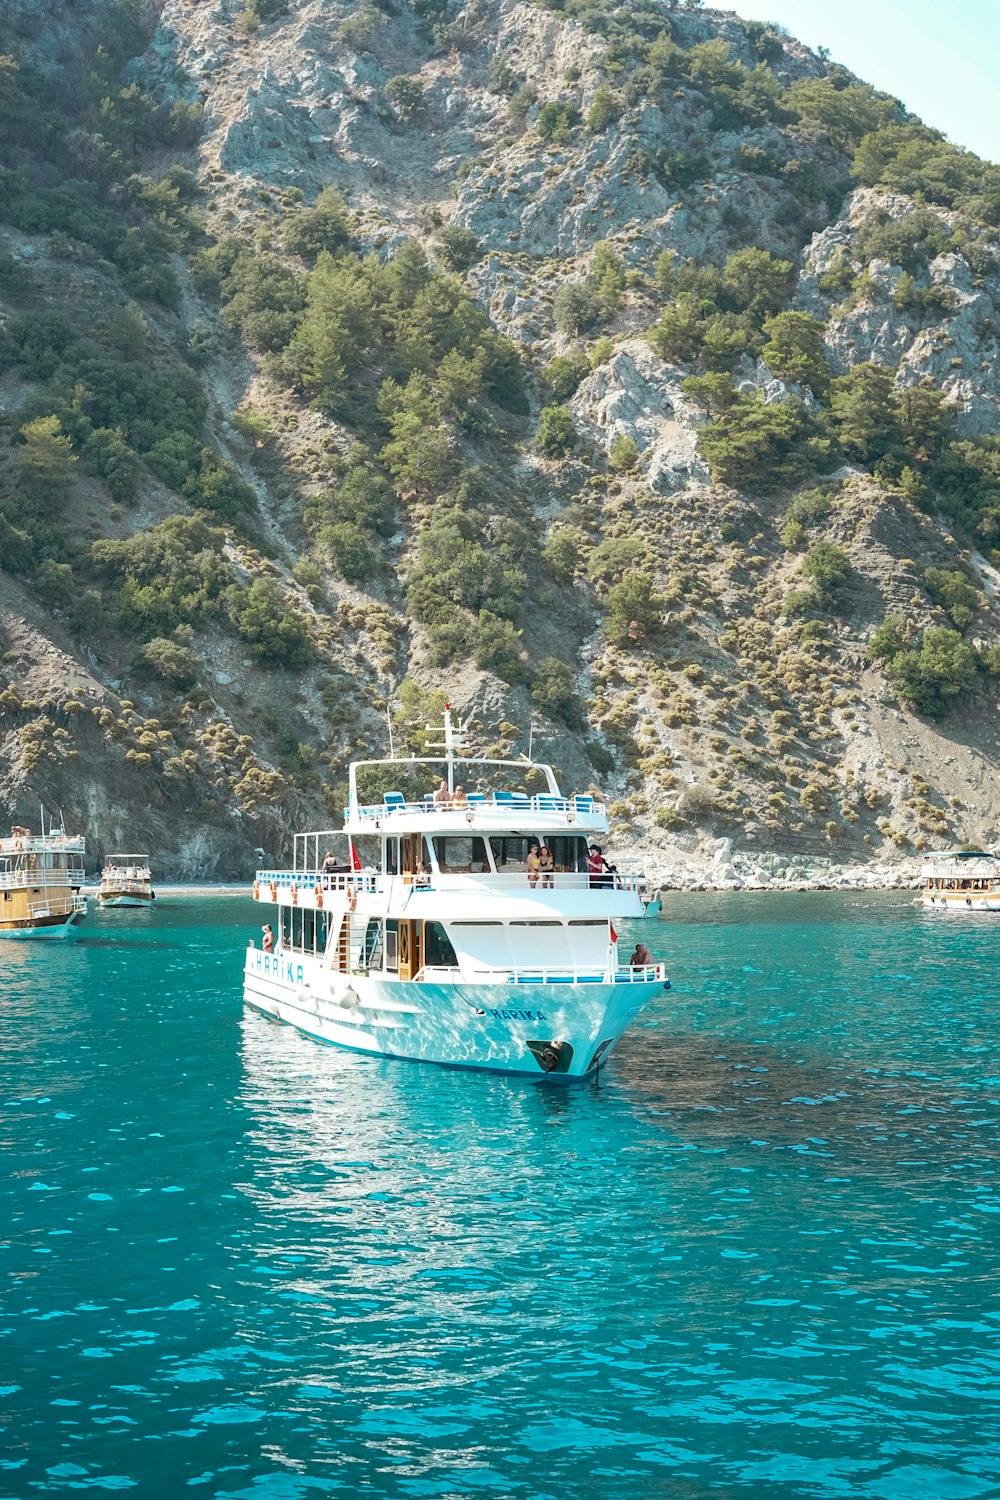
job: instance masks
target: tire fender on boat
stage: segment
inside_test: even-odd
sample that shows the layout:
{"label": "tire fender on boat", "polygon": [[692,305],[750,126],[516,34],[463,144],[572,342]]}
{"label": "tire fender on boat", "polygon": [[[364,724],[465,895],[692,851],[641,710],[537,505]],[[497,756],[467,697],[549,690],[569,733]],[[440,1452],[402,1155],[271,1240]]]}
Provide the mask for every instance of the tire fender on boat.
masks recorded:
{"label": "tire fender on boat", "polygon": [[356,911],[357,901],[357,892],[355,887],[352,885],[348,887],[346,897],[347,907],[350,912]]}
{"label": "tire fender on boat", "polygon": [[323,904],[323,894],[321,884],[317,881],[314,888],[314,892],[317,908],[322,910]]}
{"label": "tire fender on boat", "polygon": [[259,900],[259,884],[256,879],[253,884],[253,898],[255,901]]}
{"label": "tire fender on boat", "polygon": [[291,898],[293,907],[298,905],[298,886],[294,884],[291,887]]}

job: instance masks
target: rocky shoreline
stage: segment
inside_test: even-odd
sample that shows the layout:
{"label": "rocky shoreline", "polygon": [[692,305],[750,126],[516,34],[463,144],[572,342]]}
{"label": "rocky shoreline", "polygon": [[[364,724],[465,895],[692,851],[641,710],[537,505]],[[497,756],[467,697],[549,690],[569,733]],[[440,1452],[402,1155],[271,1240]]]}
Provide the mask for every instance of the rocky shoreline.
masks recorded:
{"label": "rocky shoreline", "polygon": [[640,851],[650,885],[660,891],[744,891],[885,890],[892,889],[917,890],[921,882],[918,858],[867,863],[841,862],[830,857],[735,851],[729,838],[703,842],[696,852],[674,847]]}

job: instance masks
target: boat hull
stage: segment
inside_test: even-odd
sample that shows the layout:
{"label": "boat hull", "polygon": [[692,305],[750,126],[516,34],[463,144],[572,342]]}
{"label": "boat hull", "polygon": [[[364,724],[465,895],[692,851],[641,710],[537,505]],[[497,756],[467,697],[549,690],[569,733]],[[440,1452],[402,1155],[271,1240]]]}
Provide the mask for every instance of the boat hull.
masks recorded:
{"label": "boat hull", "polygon": [[75,912],[68,915],[60,914],[45,918],[28,921],[18,924],[0,925],[0,939],[29,940],[65,940],[75,937],[77,924],[84,914]]}
{"label": "boat hull", "polygon": [[402,981],[334,972],[298,955],[267,954],[250,948],[245,967],[245,1000],[256,1008],[327,1043],[365,1053],[517,1075],[536,1080],[569,1081],[585,1077],[610,1056],[626,1028],[665,986],[662,980],[612,982],[475,984],[458,982]]}
{"label": "boat hull", "polygon": [[1000,891],[983,894],[968,894],[964,893],[927,895],[923,894],[919,899],[919,904],[924,907],[939,910],[950,910],[965,912],[970,910],[1000,913]]}
{"label": "boat hull", "polygon": [[150,908],[152,904],[152,896],[142,896],[112,893],[105,895],[101,894],[97,897],[100,908]]}

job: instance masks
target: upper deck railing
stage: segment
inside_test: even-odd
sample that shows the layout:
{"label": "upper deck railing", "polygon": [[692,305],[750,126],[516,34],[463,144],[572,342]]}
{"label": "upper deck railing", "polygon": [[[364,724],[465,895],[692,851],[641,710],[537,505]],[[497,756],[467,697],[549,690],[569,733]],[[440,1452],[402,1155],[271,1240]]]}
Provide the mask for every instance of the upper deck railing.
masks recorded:
{"label": "upper deck railing", "polygon": [[63,834],[56,834],[37,836],[26,834],[12,836],[0,839],[0,856],[59,854],[77,855],[82,858],[85,851],[85,841],[83,836],[70,836]]}
{"label": "upper deck railing", "polygon": [[438,800],[431,794],[416,802],[407,801],[401,794],[385,793],[381,803],[364,804],[344,809],[345,822],[354,819],[380,826],[403,817],[450,816],[451,823],[458,817],[469,825],[509,826],[512,818],[551,819],[554,826],[570,825],[579,820],[593,819],[603,822],[606,818],[606,806],[590,796],[565,797],[549,793],[530,794],[517,791],[472,794],[460,799],[451,796]]}
{"label": "upper deck railing", "polygon": [[78,869],[30,867],[0,870],[0,890],[5,890],[68,887],[71,883],[71,876],[75,877],[73,884],[78,885],[82,876],[82,870]]}

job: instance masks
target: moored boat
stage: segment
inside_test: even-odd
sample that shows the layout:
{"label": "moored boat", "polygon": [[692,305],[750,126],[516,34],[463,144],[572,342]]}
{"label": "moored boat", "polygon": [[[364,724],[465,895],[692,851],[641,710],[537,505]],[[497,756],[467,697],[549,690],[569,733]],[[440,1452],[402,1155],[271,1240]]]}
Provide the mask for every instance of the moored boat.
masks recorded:
{"label": "moored boat", "polygon": [[156,898],[151,885],[151,874],[148,854],[111,854],[104,866],[97,899],[102,908],[124,908],[149,907]]}
{"label": "moored boat", "polygon": [[[608,866],[599,847],[608,832],[607,813],[592,796],[563,797],[550,767],[531,761],[488,760],[461,754],[461,737],[445,714],[443,755],[352,763],[343,830],[296,835],[292,868],[257,871],[253,895],[265,908],[264,944],[249,943],[245,965],[245,998],[250,1004],[322,1040],[362,1052],[528,1076],[581,1079],[607,1060],[627,1026],[668,986],[664,967],[639,947],[630,959],[617,951],[620,922],[657,910],[642,875]],[[430,765],[444,773],[438,793],[415,801],[394,790],[368,805],[358,797],[358,772],[405,778]],[[457,765],[494,782],[505,775],[544,781],[546,792],[500,789],[464,794],[454,778]],[[361,869],[356,847],[373,834],[380,854],[372,868]]]}
{"label": "moored boat", "polygon": [[915,904],[938,909],[992,911],[1000,912],[1000,862],[995,854],[977,850],[965,850],[948,853],[924,854],[923,888]]}
{"label": "moored boat", "polygon": [[0,840],[0,937],[25,938],[65,938],[73,935],[76,923],[87,913],[87,902],[81,891],[84,875],[85,842],[83,836],[68,836],[61,830],[35,835],[25,828],[15,824],[9,838]]}

